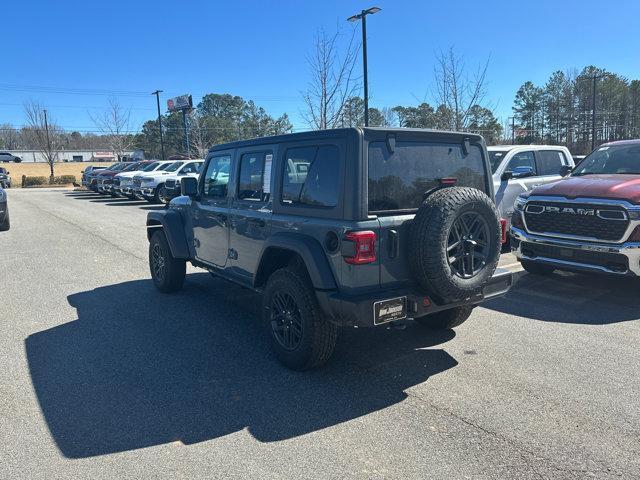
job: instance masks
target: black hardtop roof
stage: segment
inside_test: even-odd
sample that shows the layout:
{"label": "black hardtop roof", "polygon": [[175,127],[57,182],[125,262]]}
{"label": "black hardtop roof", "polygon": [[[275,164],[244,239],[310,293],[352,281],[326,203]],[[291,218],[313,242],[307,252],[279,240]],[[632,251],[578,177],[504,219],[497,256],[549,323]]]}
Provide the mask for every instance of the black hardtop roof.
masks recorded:
{"label": "black hardtop roof", "polygon": [[220,151],[235,148],[239,148],[286,142],[341,137],[352,135],[362,136],[368,133],[374,134],[379,133],[416,134],[429,134],[437,136],[443,136],[452,137],[457,141],[461,142],[464,138],[468,138],[472,141],[482,141],[482,135],[465,132],[457,132],[431,129],[411,128],[383,127],[350,127],[348,128],[328,129],[293,133],[274,136],[261,137],[247,140],[242,140],[216,145],[209,150],[209,152]]}

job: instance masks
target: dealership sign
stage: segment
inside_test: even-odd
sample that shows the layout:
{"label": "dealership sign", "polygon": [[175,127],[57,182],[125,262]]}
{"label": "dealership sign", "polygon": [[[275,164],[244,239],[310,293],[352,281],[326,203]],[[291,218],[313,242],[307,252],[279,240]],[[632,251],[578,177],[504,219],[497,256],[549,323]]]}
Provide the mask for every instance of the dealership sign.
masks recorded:
{"label": "dealership sign", "polygon": [[193,107],[192,96],[190,95],[181,95],[167,100],[167,107],[168,111],[173,112],[177,111],[190,109]]}

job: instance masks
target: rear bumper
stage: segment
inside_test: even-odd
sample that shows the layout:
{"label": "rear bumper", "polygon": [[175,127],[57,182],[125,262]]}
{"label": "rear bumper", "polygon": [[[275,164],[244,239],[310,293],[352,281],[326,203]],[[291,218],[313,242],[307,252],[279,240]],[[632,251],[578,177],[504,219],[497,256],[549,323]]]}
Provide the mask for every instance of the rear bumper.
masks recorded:
{"label": "rear bumper", "polygon": [[552,266],[560,270],[578,271],[619,275],[629,275],[640,276],[640,242],[627,242],[618,244],[602,243],[589,243],[572,240],[559,239],[531,234],[521,229],[511,227],[511,235],[514,242],[512,246],[518,259]]}
{"label": "rear bumper", "polygon": [[359,295],[347,295],[334,291],[315,291],[322,309],[332,322],[342,326],[363,327],[372,327],[386,322],[376,323],[374,317],[374,303],[406,296],[407,318],[416,318],[440,311],[464,305],[475,305],[489,299],[503,295],[508,292],[513,282],[513,277],[511,272],[505,269],[498,268],[485,286],[480,294],[458,302],[440,305],[423,292],[414,288],[406,288],[382,290],[378,292]]}

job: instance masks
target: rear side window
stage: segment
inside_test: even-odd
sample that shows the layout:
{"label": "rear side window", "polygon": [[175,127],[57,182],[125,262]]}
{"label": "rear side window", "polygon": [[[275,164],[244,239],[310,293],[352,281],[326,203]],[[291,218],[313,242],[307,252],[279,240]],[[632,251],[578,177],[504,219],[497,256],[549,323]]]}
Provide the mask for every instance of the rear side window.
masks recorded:
{"label": "rear side window", "polygon": [[265,157],[265,152],[259,152],[255,153],[249,153],[243,154],[241,158],[239,180],[238,195],[238,199],[257,201],[263,201],[263,181]]}
{"label": "rear side window", "polygon": [[397,142],[393,153],[388,150],[386,142],[371,142],[368,148],[368,206],[370,212],[378,212],[417,209],[423,201],[424,193],[438,185],[439,179],[453,177],[457,179],[457,185],[475,188],[486,193],[485,167],[480,147],[472,144],[468,155],[464,155],[460,144],[425,143],[421,142]]}
{"label": "rear side window", "polygon": [[556,150],[544,150],[538,152],[538,175],[559,175],[561,167],[565,164],[566,161],[562,151]]}
{"label": "rear side window", "polygon": [[282,199],[283,204],[291,205],[321,207],[331,208],[337,206],[338,198],[340,163],[340,156],[338,147],[331,145],[294,148],[287,150],[285,157],[285,166],[283,176]]}

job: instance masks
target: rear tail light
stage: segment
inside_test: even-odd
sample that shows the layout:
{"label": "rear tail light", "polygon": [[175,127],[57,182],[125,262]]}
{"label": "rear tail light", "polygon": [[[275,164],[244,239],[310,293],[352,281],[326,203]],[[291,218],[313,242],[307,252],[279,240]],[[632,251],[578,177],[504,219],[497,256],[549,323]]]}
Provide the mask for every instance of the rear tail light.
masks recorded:
{"label": "rear tail light", "polygon": [[501,244],[505,244],[507,240],[507,220],[503,218],[500,219],[501,233]]}
{"label": "rear tail light", "polygon": [[627,241],[632,242],[640,242],[640,225],[633,230]]}
{"label": "rear tail light", "polygon": [[346,263],[358,265],[372,263],[376,261],[376,253],[375,249],[376,237],[376,233],[372,231],[357,231],[346,233],[342,245],[342,254]]}

